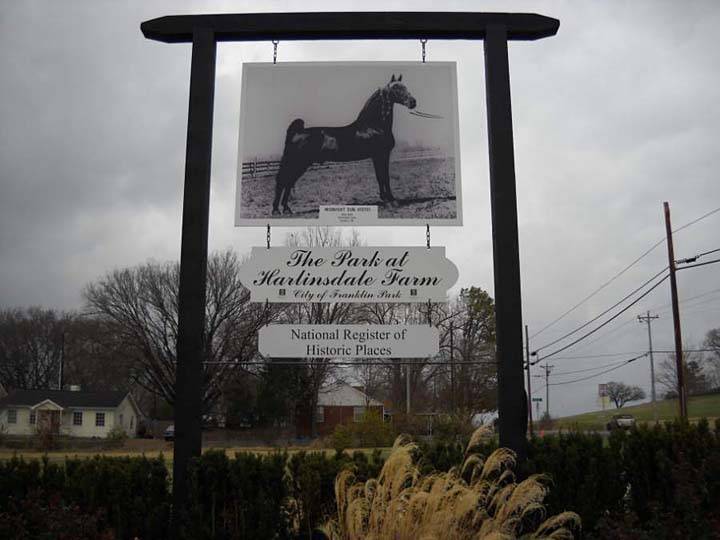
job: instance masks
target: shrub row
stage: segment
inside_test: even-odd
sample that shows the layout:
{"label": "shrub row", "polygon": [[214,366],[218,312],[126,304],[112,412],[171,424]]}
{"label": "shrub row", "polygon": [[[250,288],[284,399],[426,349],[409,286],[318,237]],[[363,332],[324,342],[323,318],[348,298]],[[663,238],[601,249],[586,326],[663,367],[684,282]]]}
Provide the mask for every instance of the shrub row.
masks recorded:
{"label": "shrub row", "polygon": [[[519,480],[537,472],[550,475],[554,484],[545,502],[549,514],[557,514],[565,510],[572,510],[581,516],[586,537],[608,539],[720,538],[720,420],[716,421],[714,431],[705,420],[695,425],[677,422],[653,427],[641,427],[628,432],[616,431],[607,440],[594,433],[569,433],[530,439],[528,447],[528,458],[519,470]],[[462,463],[464,444],[438,443],[424,447],[424,472],[433,467],[443,471]],[[492,452],[494,443],[490,441],[481,453],[487,455]]]}
{"label": "shrub row", "polygon": [[[572,509],[581,515],[587,538],[619,539],[710,538],[720,530],[720,421],[712,431],[706,421],[695,426],[680,423],[613,433],[607,441],[594,434],[569,433],[530,440],[527,459],[519,471],[520,479],[536,472],[549,473],[554,483],[545,502],[549,515]],[[68,459],[64,466],[43,461],[27,461],[15,458],[0,464],[0,538],[118,538],[160,539],[169,537],[170,492],[168,471],[163,458],[96,458],[84,460]],[[231,459],[221,452],[208,452],[195,462],[191,471],[191,517],[186,536],[196,539],[267,538],[312,538],[313,530],[335,514],[333,480],[344,467],[354,466],[358,480],[377,476],[383,463],[378,450],[369,456],[364,453],[326,455],[318,452],[258,454],[238,453]],[[421,472],[446,471],[462,462],[465,444],[451,441],[425,445],[420,463]],[[490,440],[480,452],[488,456],[497,445]],[[38,534],[52,529],[52,535]]]}
{"label": "shrub row", "polygon": [[[14,458],[0,464],[0,538],[145,539],[169,538],[171,492],[168,472],[164,459],[95,457],[91,459],[68,459],[64,466],[43,461]],[[378,450],[369,456],[360,452],[330,456],[317,452],[302,452],[289,456],[284,453],[265,454],[239,453],[232,459],[220,451],[210,451],[194,462],[190,474],[191,513],[185,537],[196,539],[311,538],[313,529],[335,514],[334,479],[343,468],[353,466],[360,480],[378,475],[383,463]]]}

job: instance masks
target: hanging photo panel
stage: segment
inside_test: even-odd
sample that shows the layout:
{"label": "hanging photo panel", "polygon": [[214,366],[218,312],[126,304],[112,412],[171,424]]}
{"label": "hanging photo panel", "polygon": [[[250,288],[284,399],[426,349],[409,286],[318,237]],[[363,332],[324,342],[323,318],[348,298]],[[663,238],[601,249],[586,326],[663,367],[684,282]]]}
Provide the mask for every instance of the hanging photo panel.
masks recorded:
{"label": "hanging photo panel", "polygon": [[243,65],[243,69],[235,221],[237,226],[390,225],[462,225],[456,66],[454,62],[347,62],[343,63],[251,63]]}

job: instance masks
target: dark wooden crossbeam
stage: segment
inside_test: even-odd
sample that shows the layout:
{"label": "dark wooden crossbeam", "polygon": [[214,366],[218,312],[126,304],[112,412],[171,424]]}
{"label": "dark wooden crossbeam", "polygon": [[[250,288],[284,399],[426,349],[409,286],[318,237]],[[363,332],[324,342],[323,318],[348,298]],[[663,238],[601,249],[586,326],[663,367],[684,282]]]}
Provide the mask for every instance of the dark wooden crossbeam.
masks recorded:
{"label": "dark wooden crossbeam", "polygon": [[513,13],[433,12],[324,12],[320,13],[273,13],[182,15],[166,16],[142,22],[141,29],[146,38],[169,43],[180,42],[192,42],[194,30],[201,28],[211,30],[217,41],[317,40],[380,39],[484,39],[488,25],[500,25],[506,28],[508,40],[534,40],[555,35],[559,27],[559,20],[536,14]]}

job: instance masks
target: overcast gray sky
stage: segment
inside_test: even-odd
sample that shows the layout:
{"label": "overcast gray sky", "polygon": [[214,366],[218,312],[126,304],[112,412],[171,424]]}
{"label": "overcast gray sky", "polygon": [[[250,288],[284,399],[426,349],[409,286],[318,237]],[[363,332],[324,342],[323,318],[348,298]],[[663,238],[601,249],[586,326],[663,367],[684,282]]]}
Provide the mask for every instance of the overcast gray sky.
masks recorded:
{"label": "overcast gray sky", "polygon": [[[718,105],[720,52],[715,35],[720,22],[720,3],[709,1],[588,2],[445,1],[441,9],[534,12],[558,18],[562,22],[557,37],[510,45],[524,317],[532,335],[628,265],[664,235],[662,201],[670,201],[676,228],[720,206],[720,109]],[[138,28],[141,21],[170,13],[318,10],[434,10],[436,1],[181,2],[1,1],[0,6],[0,307],[38,305],[68,309],[81,308],[81,287],[112,268],[178,258],[191,46],[145,41]],[[465,225],[461,228],[432,229],[432,243],[443,245],[460,270],[459,286],[477,285],[492,292],[493,283],[482,42],[430,41],[427,45],[428,60],[457,61]],[[210,248],[234,247],[242,252],[265,241],[262,228],[233,228],[241,63],[272,60],[272,43],[219,45],[216,93],[210,238]],[[646,328],[633,320],[637,314],[654,308],[662,317],[652,326],[657,349],[673,348],[668,285],[664,285],[592,338],[554,358],[555,372],[580,370],[632,356],[586,357],[647,350]],[[393,42],[281,42],[277,51],[280,61],[419,60],[420,44],[414,41]],[[668,264],[664,243],[577,310],[532,340],[535,349],[590,319]],[[552,389],[551,412],[558,416],[596,408],[597,383],[614,379],[649,387],[648,362],[644,359],[609,374]],[[690,345],[700,344],[707,329],[720,326],[720,295],[717,291],[683,305],[683,335]],[[720,247],[720,211],[676,234],[677,258]],[[682,300],[720,289],[720,264],[680,272],[679,289]],[[363,229],[367,244],[423,245],[425,230],[417,228]],[[281,242],[287,229],[273,231],[274,242]],[[556,383],[588,374],[554,376]]]}

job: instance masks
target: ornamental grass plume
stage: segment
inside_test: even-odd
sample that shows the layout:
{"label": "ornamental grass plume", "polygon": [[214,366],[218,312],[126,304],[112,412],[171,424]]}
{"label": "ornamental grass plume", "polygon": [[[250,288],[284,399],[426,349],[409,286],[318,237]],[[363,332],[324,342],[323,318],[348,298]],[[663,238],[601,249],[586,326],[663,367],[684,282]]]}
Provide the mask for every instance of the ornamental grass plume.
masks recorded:
{"label": "ornamental grass plume", "polygon": [[488,433],[482,427],[471,436],[462,466],[454,468],[447,472],[422,476],[416,465],[420,449],[406,436],[398,437],[378,478],[359,484],[352,470],[344,470],[336,477],[335,488],[338,516],[321,529],[330,540],[484,540],[537,539],[572,540],[580,530],[580,517],[571,511],[547,518],[543,501],[549,490],[547,476],[533,475],[517,484],[513,470],[517,458],[510,449],[499,448],[485,459],[473,451]]}

